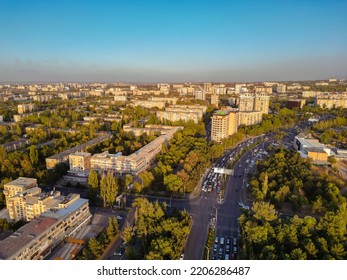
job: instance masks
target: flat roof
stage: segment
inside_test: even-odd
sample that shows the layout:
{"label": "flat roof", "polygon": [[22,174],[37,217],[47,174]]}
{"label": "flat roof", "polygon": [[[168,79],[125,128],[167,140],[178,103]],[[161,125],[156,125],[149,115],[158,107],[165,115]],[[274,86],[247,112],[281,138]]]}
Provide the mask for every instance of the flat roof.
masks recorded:
{"label": "flat roof", "polygon": [[71,204],[69,205],[65,208],[55,209],[49,210],[41,214],[41,217],[48,217],[56,219],[63,219],[67,216],[76,211],[86,203],[88,203],[88,199],[79,198]]}
{"label": "flat roof", "polygon": [[226,115],[230,113],[227,111],[219,110],[215,112],[214,111],[214,115]]}
{"label": "flat roof", "polygon": [[79,156],[88,157],[86,156],[91,156],[91,153],[85,152],[77,152],[71,155]]}
{"label": "flat roof", "polygon": [[33,184],[37,184],[37,179],[33,178],[23,177],[18,177],[18,178],[12,181],[5,184],[5,186],[8,185],[14,185],[20,187],[25,187],[29,186]]}
{"label": "flat roof", "polygon": [[0,242],[0,259],[5,259],[9,258],[18,251],[22,248],[27,245],[54,225],[58,220],[54,218],[50,217],[39,217],[26,224],[23,226],[10,236]]}
{"label": "flat roof", "polygon": [[323,144],[318,141],[319,140],[314,139],[298,138],[297,138],[301,144],[302,144],[304,148],[328,148]]}

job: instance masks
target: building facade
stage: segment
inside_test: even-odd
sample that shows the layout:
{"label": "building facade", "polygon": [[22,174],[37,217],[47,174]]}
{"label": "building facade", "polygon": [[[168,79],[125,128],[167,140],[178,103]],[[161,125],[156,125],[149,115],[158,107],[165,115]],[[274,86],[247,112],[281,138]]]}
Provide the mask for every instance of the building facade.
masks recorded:
{"label": "building facade", "polygon": [[59,209],[50,209],[43,213],[38,217],[34,219],[20,228],[10,236],[0,242],[0,259],[15,260],[41,260],[48,256],[56,246],[60,243],[67,237],[71,235],[89,222],[92,216],[89,211],[89,204],[87,199],[83,199],[78,196],[71,201],[68,196],[63,202],[62,200]]}
{"label": "building facade", "polygon": [[261,123],[262,121],[262,117],[263,113],[259,111],[253,111],[245,112],[247,111],[242,112],[240,111],[239,113],[238,124],[248,126]]}
{"label": "building facade", "polygon": [[212,141],[221,142],[222,139],[224,139],[237,132],[238,122],[238,111],[236,110],[219,110],[215,112],[211,118],[212,122],[211,127],[211,139]]}
{"label": "building facade", "polygon": [[212,94],[211,97],[211,105],[214,105],[218,107],[219,103],[219,95],[216,94]]}
{"label": "building facade", "polygon": [[9,198],[14,196],[19,193],[23,192],[31,188],[36,187],[37,187],[37,179],[24,177],[20,177],[12,181],[5,184],[4,185],[4,196],[5,194],[6,204],[7,204]]}
{"label": "building facade", "polygon": [[91,169],[96,170],[100,172],[112,171],[121,174],[130,174],[137,175],[141,172],[147,170],[154,161],[156,156],[161,150],[163,144],[167,144],[169,140],[173,137],[174,133],[183,127],[172,127],[171,129],[161,133],[165,133],[132,154],[128,156],[124,156],[120,153],[116,154],[109,154],[108,151],[98,154],[94,154],[91,158]]}
{"label": "building facade", "polygon": [[158,118],[162,121],[166,119],[173,122],[182,120],[183,121],[192,121],[196,123],[197,123],[202,119],[203,115],[206,111],[207,107],[206,106],[192,105],[177,105],[175,106],[171,106],[166,108],[165,111],[158,111],[156,114]]}
{"label": "building facade", "polygon": [[34,111],[35,105],[30,103],[26,104],[20,104],[17,106],[18,110],[18,114],[20,114],[29,113]]}
{"label": "building facade", "polygon": [[69,155],[69,162],[70,170],[72,171],[79,172],[88,171],[90,168],[90,164],[91,154],[86,152],[76,152],[76,153]]}
{"label": "building facade", "polygon": [[320,107],[323,108],[329,109],[340,108],[347,108],[347,94],[325,94],[316,97],[315,105]]}

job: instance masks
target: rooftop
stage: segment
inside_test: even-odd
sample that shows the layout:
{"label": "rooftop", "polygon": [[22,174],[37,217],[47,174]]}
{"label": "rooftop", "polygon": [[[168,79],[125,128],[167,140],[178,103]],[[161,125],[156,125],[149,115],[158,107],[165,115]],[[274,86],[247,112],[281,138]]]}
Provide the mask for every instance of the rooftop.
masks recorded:
{"label": "rooftop", "polygon": [[77,152],[71,155],[77,156],[79,156],[86,157],[91,156],[91,153],[85,152]]}
{"label": "rooftop", "polygon": [[41,235],[56,223],[57,219],[50,217],[40,217],[26,224],[17,231],[7,238],[1,241],[0,242],[0,259],[6,259],[10,257],[22,248],[22,247],[27,245],[34,240],[34,238]]}
{"label": "rooftop", "polygon": [[214,115],[226,115],[230,113],[227,111],[219,110],[215,112],[214,111]]}
{"label": "rooftop", "polygon": [[8,185],[12,185],[20,187],[26,187],[30,186],[34,184],[37,184],[37,179],[33,178],[24,177],[20,177],[12,181],[5,184],[5,186]]}

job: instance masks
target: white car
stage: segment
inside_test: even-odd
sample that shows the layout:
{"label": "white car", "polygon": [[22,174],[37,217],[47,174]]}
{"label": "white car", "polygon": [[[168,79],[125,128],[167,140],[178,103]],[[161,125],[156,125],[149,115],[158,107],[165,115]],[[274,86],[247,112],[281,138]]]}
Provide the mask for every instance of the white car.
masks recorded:
{"label": "white car", "polygon": [[124,218],[122,216],[118,215],[117,218],[118,220],[122,220]]}

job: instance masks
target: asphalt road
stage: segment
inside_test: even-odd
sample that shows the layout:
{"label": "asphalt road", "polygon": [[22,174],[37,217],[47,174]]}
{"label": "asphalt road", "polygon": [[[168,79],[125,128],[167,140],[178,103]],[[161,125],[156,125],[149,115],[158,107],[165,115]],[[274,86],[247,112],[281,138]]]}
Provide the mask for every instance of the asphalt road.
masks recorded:
{"label": "asphalt road", "polygon": [[[253,151],[260,148],[264,151],[273,140],[270,135],[268,140],[265,142],[265,136],[262,138],[264,142],[245,154],[235,165],[234,170],[234,176],[229,176],[226,186],[224,199],[221,204],[217,202],[217,194],[214,190],[210,193],[202,192],[196,197],[192,199],[178,199],[162,198],[147,196],[142,196],[152,201],[166,202],[168,206],[176,207],[180,209],[185,209],[189,212],[193,219],[192,227],[184,249],[184,259],[193,260],[198,260],[203,258],[208,230],[210,223],[214,223],[213,220],[217,219],[216,230],[216,236],[231,237],[238,237],[238,222],[237,220],[240,215],[240,207],[239,203],[243,203],[247,206],[247,201],[242,201],[242,193],[247,184],[247,173],[252,173],[256,167],[250,167],[250,164],[257,154]],[[298,131],[306,129],[309,124],[306,122],[297,127],[298,129],[292,128],[285,130],[288,136],[281,141],[281,145],[289,144],[293,141],[293,137]],[[223,163],[227,166],[231,154],[237,154],[247,147],[251,143],[252,139],[248,139],[227,152],[222,158],[229,158]],[[131,204],[136,197],[132,196],[128,196],[127,202],[127,206],[131,206]],[[214,165],[220,166],[222,160],[217,160]],[[116,249],[120,242],[117,242],[111,251]],[[107,256],[111,259],[120,259],[111,255]]]}

